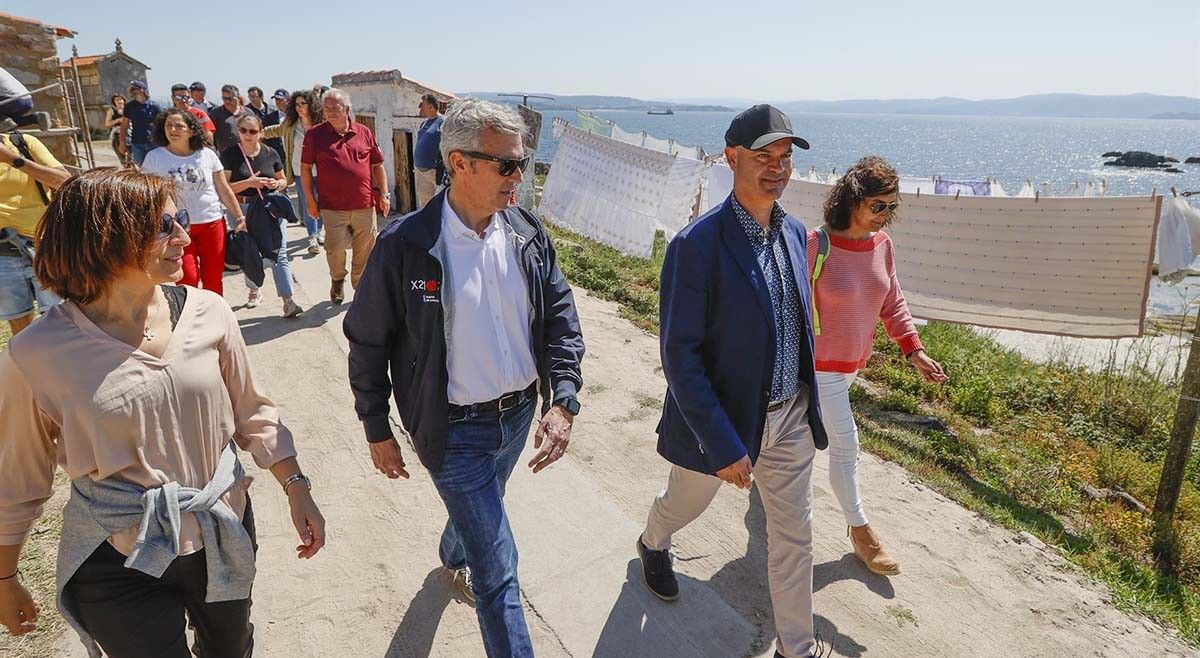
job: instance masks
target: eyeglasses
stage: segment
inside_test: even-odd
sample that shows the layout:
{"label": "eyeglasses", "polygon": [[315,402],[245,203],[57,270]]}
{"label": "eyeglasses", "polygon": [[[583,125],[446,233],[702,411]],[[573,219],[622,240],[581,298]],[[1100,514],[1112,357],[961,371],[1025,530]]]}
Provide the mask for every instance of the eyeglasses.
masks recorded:
{"label": "eyeglasses", "polygon": [[223,101],[233,101],[237,100],[235,96],[231,96],[223,95],[221,97]]}
{"label": "eyeglasses", "polygon": [[190,225],[190,215],[186,209],[179,209],[174,216],[166,212],[161,217],[162,225],[158,238],[160,240],[165,240],[171,237],[176,223],[186,230]]}
{"label": "eyeglasses", "polygon": [[526,171],[531,161],[531,156],[526,156],[519,159],[501,158],[484,153],[475,151],[459,151],[464,155],[470,158],[498,163],[499,165],[499,174],[506,177],[512,175],[518,168],[522,172]]}
{"label": "eyeglasses", "polygon": [[297,107],[303,106],[307,106],[310,104],[306,101],[297,99],[295,103]]}
{"label": "eyeglasses", "polygon": [[870,204],[869,209],[873,214],[877,215],[882,213],[886,210],[889,214],[894,213],[900,204],[899,201],[888,203],[879,201]]}
{"label": "eyeglasses", "polygon": [[190,100],[190,97],[186,95],[175,95],[173,98],[178,101],[186,101]]}
{"label": "eyeglasses", "polygon": [[253,129],[239,128],[239,132],[243,134],[258,135],[260,131],[257,129]]}

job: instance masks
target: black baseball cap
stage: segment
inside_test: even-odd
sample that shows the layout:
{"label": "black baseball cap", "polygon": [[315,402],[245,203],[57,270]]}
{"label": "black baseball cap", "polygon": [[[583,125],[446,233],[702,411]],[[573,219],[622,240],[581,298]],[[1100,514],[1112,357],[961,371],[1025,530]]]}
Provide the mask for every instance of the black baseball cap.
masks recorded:
{"label": "black baseball cap", "polygon": [[283,88],[279,88],[273,93],[273,98],[283,100],[290,98],[290,94],[287,90]]}
{"label": "black baseball cap", "polygon": [[740,146],[754,151],[782,139],[790,139],[795,146],[806,150],[811,147],[806,140],[794,134],[790,120],[783,112],[768,104],[759,104],[745,110],[734,117],[725,135],[726,146]]}
{"label": "black baseball cap", "polygon": [[140,80],[134,80],[129,83],[129,89],[138,89],[144,92],[148,91],[148,88],[145,82]]}
{"label": "black baseball cap", "polygon": [[193,90],[206,91],[206,88],[205,84],[199,81],[195,81],[189,86],[189,90]]}

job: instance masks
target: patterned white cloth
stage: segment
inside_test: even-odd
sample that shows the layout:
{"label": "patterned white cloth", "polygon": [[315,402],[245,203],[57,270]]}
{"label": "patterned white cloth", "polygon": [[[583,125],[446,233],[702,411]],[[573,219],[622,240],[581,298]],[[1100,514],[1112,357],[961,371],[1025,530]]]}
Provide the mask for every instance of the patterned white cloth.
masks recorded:
{"label": "patterned white cloth", "polygon": [[[1148,292],[1147,284],[1159,199],[1154,197],[1069,198],[991,198],[924,195],[905,199],[900,220],[887,230],[896,248],[900,281],[914,317],[1041,333],[1107,338],[1141,335]],[[810,227],[820,223],[821,207],[830,187],[792,180],[779,203]]]}
{"label": "patterned white cloth", "polygon": [[546,219],[616,248],[624,253],[644,257],[651,255],[655,231],[660,227],[672,235],[686,224],[692,216],[706,166],[704,162],[657,152],[588,133],[566,125],[543,192],[539,210]]}

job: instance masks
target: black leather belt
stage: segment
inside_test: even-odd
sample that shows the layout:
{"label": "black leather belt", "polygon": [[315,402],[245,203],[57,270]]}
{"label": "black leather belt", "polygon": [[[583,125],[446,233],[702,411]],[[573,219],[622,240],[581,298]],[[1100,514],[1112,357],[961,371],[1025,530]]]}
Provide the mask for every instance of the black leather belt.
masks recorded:
{"label": "black leather belt", "polygon": [[520,405],[537,396],[537,382],[536,380],[524,390],[508,393],[489,401],[467,405],[461,405],[449,404],[449,412],[502,412]]}

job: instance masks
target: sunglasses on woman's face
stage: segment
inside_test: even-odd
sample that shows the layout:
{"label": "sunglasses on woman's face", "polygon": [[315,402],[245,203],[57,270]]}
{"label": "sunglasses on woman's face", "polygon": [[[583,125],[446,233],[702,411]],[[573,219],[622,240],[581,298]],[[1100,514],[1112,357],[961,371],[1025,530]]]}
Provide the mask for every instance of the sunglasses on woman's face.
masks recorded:
{"label": "sunglasses on woman's face", "polygon": [[461,151],[465,156],[475,159],[488,161],[497,163],[499,166],[499,174],[504,177],[510,176],[519,168],[521,172],[525,172],[529,165],[531,160],[531,155],[518,159],[501,158],[480,152],[472,151]]}
{"label": "sunglasses on woman's face", "polygon": [[243,134],[258,135],[260,131],[257,129],[253,129],[239,128],[239,132]]}
{"label": "sunglasses on woman's face", "polygon": [[164,240],[170,238],[173,233],[174,227],[177,224],[185,230],[189,228],[190,224],[190,215],[186,209],[180,209],[173,215],[168,213],[164,213],[161,218],[162,224],[159,235],[159,240]]}
{"label": "sunglasses on woman's face", "polygon": [[894,213],[900,204],[899,201],[888,203],[879,201],[870,204],[869,208],[872,213],[876,215],[883,213],[885,210],[889,213]]}

